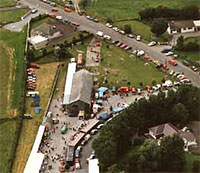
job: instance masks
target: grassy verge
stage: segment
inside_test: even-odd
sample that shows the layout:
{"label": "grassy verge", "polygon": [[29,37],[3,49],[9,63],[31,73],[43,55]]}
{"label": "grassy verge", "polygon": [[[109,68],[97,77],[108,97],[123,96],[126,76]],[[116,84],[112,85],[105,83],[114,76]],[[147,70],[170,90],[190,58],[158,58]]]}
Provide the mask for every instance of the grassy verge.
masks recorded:
{"label": "grassy verge", "polygon": [[11,7],[16,5],[16,0],[0,0],[0,8],[5,7]]}
{"label": "grassy verge", "polygon": [[0,23],[7,22],[9,22],[20,21],[22,16],[28,11],[24,9],[18,9],[20,10],[5,11],[1,11],[0,14]]}
{"label": "grassy verge", "polygon": [[34,141],[38,130],[38,128],[41,123],[45,110],[49,97],[52,84],[53,84],[53,80],[56,73],[58,63],[51,63],[47,64],[44,64],[40,65],[40,69],[36,70],[37,80],[37,86],[36,90],[40,92],[40,96],[41,100],[40,102],[40,106],[42,109],[40,113],[38,115],[34,113],[34,107],[31,107],[31,103],[33,102],[33,98],[27,98],[26,101],[26,113],[29,113],[33,115],[33,119],[29,120],[24,120],[23,122],[22,131],[20,136],[19,143],[17,148],[16,157],[14,161],[13,167],[13,171],[14,173],[23,172],[25,165],[30,153]]}
{"label": "grassy verge", "polygon": [[0,157],[0,167],[1,173],[8,173],[11,165],[11,150],[15,135],[16,127],[16,121],[11,121],[7,122],[0,124]]}
{"label": "grassy verge", "polygon": [[[147,62],[133,56],[130,57],[130,54],[112,45],[108,50],[107,47],[108,43],[103,42],[103,45],[101,51],[101,56],[103,59],[100,66],[93,68],[89,68],[93,71],[97,71],[101,73],[100,74],[98,78],[100,85],[105,85],[110,87],[114,85],[118,87],[123,86],[127,86],[127,82],[129,81],[131,85],[135,87],[139,87],[139,83],[141,82],[145,85],[151,84],[153,80],[157,81],[157,83],[161,83],[161,80],[164,78],[165,74],[159,70],[155,68],[152,64],[147,65],[143,65]],[[108,83],[106,84],[102,84],[105,75],[104,71],[106,70],[104,69],[108,69],[109,73],[107,77],[108,81]]]}
{"label": "grassy verge", "polygon": [[180,8],[186,5],[190,4],[194,4],[199,5],[199,1],[197,0],[170,0],[166,1],[160,0],[150,0],[152,1],[146,0],[114,0],[116,1],[100,0],[95,1],[93,0],[87,0],[87,5],[86,10],[88,14],[98,18],[104,22],[107,18],[111,18],[112,20],[129,19],[138,18],[139,14],[138,16],[139,11],[140,11],[146,8],[152,7],[163,6],[173,8]]}

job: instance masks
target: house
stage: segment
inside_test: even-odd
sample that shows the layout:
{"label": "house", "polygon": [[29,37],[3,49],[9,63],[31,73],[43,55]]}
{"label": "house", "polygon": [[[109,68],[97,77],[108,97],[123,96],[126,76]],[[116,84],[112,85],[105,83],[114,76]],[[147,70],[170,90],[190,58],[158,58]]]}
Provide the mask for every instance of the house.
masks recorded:
{"label": "house", "polygon": [[50,24],[44,23],[41,25],[40,25],[32,30],[31,33],[31,38],[30,36],[29,41],[33,46],[36,50],[39,49],[40,49],[46,46],[47,45],[49,40],[60,37],[61,35],[62,37],[61,31],[55,26]]}
{"label": "house", "polygon": [[168,28],[167,30],[170,35],[176,34],[179,33],[186,33],[193,32],[197,31],[195,29],[195,25],[193,21],[194,20],[185,20],[183,21],[172,21],[168,23]]}
{"label": "house", "polygon": [[91,95],[93,87],[93,75],[89,72],[86,70],[82,69],[82,70],[75,72],[73,78],[72,84],[71,91],[68,104],[67,105],[67,109],[71,117],[72,116],[78,116],[80,110],[84,110],[86,114],[87,113],[90,113],[91,103]]}
{"label": "house", "polygon": [[200,31],[200,20],[194,20],[193,22],[195,26],[196,30],[196,31]]}
{"label": "house", "polygon": [[162,137],[169,136],[173,136],[174,134],[178,134],[179,130],[174,126],[170,123],[165,123],[167,124],[163,124],[158,126],[152,127],[148,129],[149,131],[149,135],[155,139],[158,139]]}
{"label": "house", "polygon": [[165,138],[163,137],[177,135],[183,139],[185,145],[184,148],[185,151],[188,151],[188,147],[193,145],[197,145],[196,139],[195,139],[194,135],[190,132],[186,131],[182,131],[175,127],[173,124],[169,123],[164,123],[166,124],[163,124],[149,128],[149,133],[144,135],[151,137],[156,140],[158,140],[158,144],[160,143],[160,139]]}

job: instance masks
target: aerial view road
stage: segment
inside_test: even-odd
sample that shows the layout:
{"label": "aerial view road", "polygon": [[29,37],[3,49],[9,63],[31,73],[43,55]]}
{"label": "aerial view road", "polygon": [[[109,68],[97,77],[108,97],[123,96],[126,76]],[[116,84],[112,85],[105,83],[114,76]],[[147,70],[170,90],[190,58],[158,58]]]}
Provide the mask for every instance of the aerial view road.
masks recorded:
{"label": "aerial view road", "polygon": [[[66,13],[63,9],[59,9],[59,11],[55,14],[63,16],[63,18],[66,18],[79,24],[80,24],[80,28],[81,30],[85,30],[95,34],[98,32],[96,31],[101,31],[105,34],[107,34],[111,36],[112,40],[118,40],[123,42],[131,46],[135,49],[140,50],[144,50],[146,54],[152,57],[153,59],[158,60],[162,63],[165,64],[166,60],[168,57],[164,55],[159,51],[147,46],[147,45],[141,42],[139,42],[134,39],[129,38],[119,33],[112,30],[113,29],[108,28],[103,24],[99,23],[95,23],[86,19],[85,16],[81,16],[76,13]],[[199,87],[200,85],[200,76],[187,67],[180,63],[178,63],[178,66],[173,66],[169,64],[170,69],[174,70],[174,71],[183,73],[191,80],[194,85]],[[51,12],[51,10],[52,6],[49,5],[42,2],[38,0],[33,1],[29,0],[23,0],[21,1],[24,5],[28,5],[31,8],[36,8],[42,13],[47,13]]]}

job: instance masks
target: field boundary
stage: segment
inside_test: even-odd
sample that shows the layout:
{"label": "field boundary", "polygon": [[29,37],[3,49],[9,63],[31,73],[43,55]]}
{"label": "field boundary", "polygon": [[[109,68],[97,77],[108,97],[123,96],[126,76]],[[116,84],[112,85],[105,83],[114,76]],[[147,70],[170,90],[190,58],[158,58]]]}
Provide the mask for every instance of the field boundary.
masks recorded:
{"label": "field boundary", "polygon": [[42,120],[43,123],[48,112],[50,105],[51,102],[55,91],[55,87],[56,87],[59,75],[60,73],[61,65],[60,63],[57,67],[57,69],[54,79],[50,94],[50,97],[47,104],[43,118],[43,122]]}

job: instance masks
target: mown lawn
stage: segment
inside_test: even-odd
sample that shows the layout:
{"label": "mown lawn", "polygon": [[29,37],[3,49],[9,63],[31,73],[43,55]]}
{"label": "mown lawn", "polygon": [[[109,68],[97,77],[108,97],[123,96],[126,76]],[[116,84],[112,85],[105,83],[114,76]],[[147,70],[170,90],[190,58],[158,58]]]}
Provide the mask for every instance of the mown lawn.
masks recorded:
{"label": "mown lawn", "polygon": [[26,101],[26,113],[32,114],[33,115],[33,119],[29,120],[24,120],[23,123],[22,130],[20,136],[19,143],[17,148],[16,157],[14,161],[14,164],[12,169],[14,173],[19,173],[23,172],[25,166],[31,150],[34,141],[38,130],[38,128],[42,121],[46,107],[47,103],[49,99],[51,89],[56,72],[58,64],[57,61],[56,63],[52,63],[44,64],[40,65],[40,69],[36,70],[37,80],[37,86],[36,91],[39,91],[41,100],[40,102],[40,106],[42,109],[40,113],[41,114],[35,114],[34,111],[34,107],[31,106],[31,103],[33,103],[33,99],[31,98],[27,98]]}
{"label": "mown lawn", "polygon": [[1,11],[0,14],[0,22],[11,22],[20,21],[22,16],[28,11],[24,9],[18,9],[20,10],[5,11]]}
{"label": "mown lawn", "polygon": [[170,0],[166,1],[162,0],[111,0],[88,0],[88,4],[86,10],[88,14],[98,18],[104,21],[108,18],[115,20],[125,19],[129,19],[138,18],[138,12],[146,8],[152,7],[163,6],[173,8],[180,8],[186,5],[190,4],[194,4],[199,5],[199,1],[197,0]]}
{"label": "mown lawn", "polygon": [[16,121],[11,121],[7,122],[0,124],[0,157],[0,167],[1,173],[7,173],[9,172],[9,168],[11,165],[11,149],[13,146],[13,141],[15,136],[16,126]]}
{"label": "mown lawn", "polygon": [[26,36],[26,29],[18,33],[14,32],[12,32],[2,29],[0,29],[0,41],[4,44],[0,44],[1,56],[1,65],[0,72],[1,86],[0,84],[1,90],[0,105],[1,111],[3,108],[3,112],[0,114],[0,118],[7,117],[7,116],[12,117],[17,115],[18,113],[18,109],[20,108],[20,104],[21,96],[23,89],[22,82],[22,78],[24,71],[24,51]]}
{"label": "mown lawn", "polygon": [[16,5],[16,0],[0,0],[0,7],[11,7]]}
{"label": "mown lawn", "polygon": [[[144,86],[150,84],[151,84],[154,79],[157,83],[161,83],[161,81],[165,76],[165,74],[161,71],[155,68],[152,64],[144,65],[146,62],[134,56],[131,56],[123,50],[112,45],[108,50],[107,47],[107,43],[103,42],[103,45],[101,51],[101,55],[103,59],[100,66],[99,67],[89,68],[93,71],[97,71],[101,73],[100,74],[98,78],[100,85],[105,85],[110,87],[114,85],[118,87],[123,86],[127,86],[127,82],[130,82],[130,85],[135,87],[139,87],[140,82],[142,82]],[[105,71],[106,68],[109,72],[109,73],[107,77],[108,83],[106,84],[101,83],[104,81]]]}

